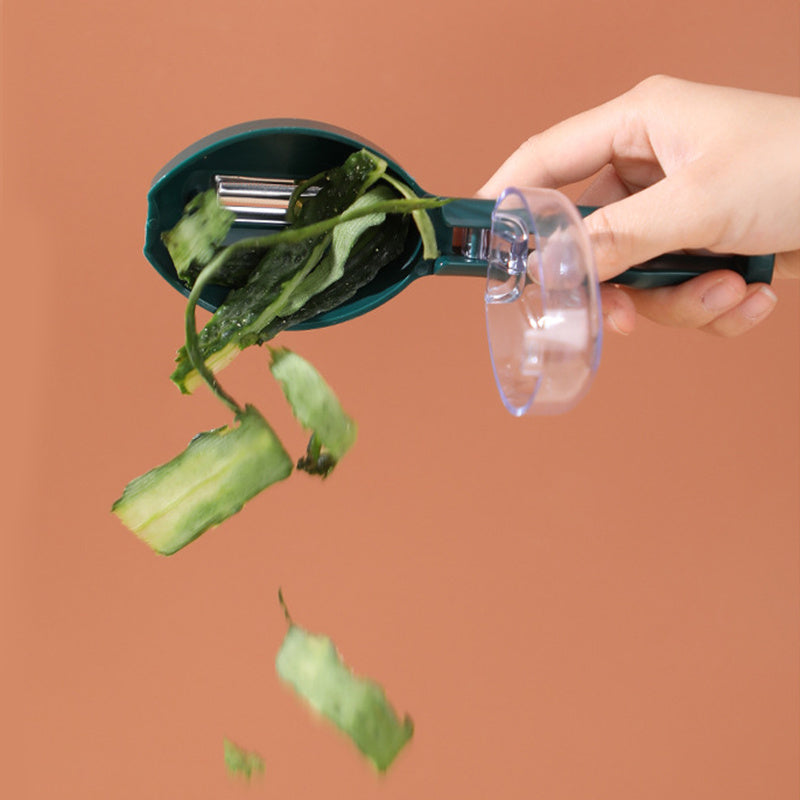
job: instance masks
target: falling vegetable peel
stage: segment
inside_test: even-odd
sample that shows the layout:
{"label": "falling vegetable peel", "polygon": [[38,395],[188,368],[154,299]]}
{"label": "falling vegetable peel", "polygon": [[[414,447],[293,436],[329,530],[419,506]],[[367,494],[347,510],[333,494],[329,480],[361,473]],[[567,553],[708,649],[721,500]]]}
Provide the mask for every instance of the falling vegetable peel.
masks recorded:
{"label": "falling vegetable peel", "polygon": [[276,659],[276,670],[280,679],[290,686],[316,712],[326,718],[351,739],[356,746],[379,772],[385,772],[414,734],[413,722],[407,714],[401,720],[389,702],[382,687],[370,679],[356,676],[341,658],[332,640],[327,636],[309,633],[295,624],[290,617],[281,592],[279,598],[289,626]]}
{"label": "falling vegetable peel", "polygon": [[223,740],[224,752],[224,758],[226,767],[230,775],[239,775],[249,781],[253,776],[264,772],[265,767],[263,758],[257,753],[253,751],[247,751],[227,738]]}
{"label": "falling vegetable peel", "polygon": [[[318,194],[300,203],[301,186],[295,191],[289,209],[290,227],[281,233],[223,247],[232,219],[208,192],[193,199],[178,224],[163,236],[179,274],[191,287],[185,315],[186,343],[179,353],[173,380],[187,394],[202,380],[234,416],[234,423],[196,435],[182,453],[130,482],[112,508],[113,513],[157,554],[171,555],[234,514],[262,490],[292,474],[293,462],[263,415],[252,404],[241,405],[220,386],[216,374],[245,347],[266,342],[281,330],[340,304],[376,275],[381,266],[393,260],[402,246],[410,213],[419,228],[426,254],[435,253],[435,236],[424,209],[439,201],[416,198],[409,189],[392,178],[384,186],[373,186],[385,175],[386,163],[364,150],[351,156],[345,164],[311,180],[323,186]],[[386,771],[414,733],[410,717],[398,718],[378,683],[356,676],[342,660],[329,637],[307,632],[293,623],[280,596],[289,626],[275,661],[278,676],[349,737],[380,773]],[[286,348],[271,348],[270,368],[301,426],[312,432],[306,453],[296,468],[326,477],[356,441],[357,428],[323,378],[311,364]],[[230,295],[199,334],[196,327],[195,310],[202,288],[213,280],[232,285]],[[262,757],[224,739],[224,754],[227,770],[248,780],[265,769]]]}
{"label": "falling vegetable peel", "polygon": [[111,508],[121,521],[156,552],[162,555],[172,555],[212,527],[217,525],[240,510],[245,502],[272,484],[287,477],[292,472],[292,461],[266,421],[254,407],[249,406],[236,416],[237,424],[198,434],[183,452],[170,461],[131,481]]}

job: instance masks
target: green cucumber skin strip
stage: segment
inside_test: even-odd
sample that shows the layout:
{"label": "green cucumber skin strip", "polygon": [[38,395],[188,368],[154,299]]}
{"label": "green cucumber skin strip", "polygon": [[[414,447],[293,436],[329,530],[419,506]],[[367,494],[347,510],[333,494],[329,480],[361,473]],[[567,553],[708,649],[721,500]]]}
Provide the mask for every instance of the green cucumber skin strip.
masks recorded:
{"label": "green cucumber skin strip", "polygon": [[184,451],[170,461],[149,471],[130,482],[111,509],[121,521],[156,552],[163,555],[172,555],[212,527],[219,524],[240,510],[247,501],[272,484],[289,476],[293,469],[292,461],[268,423],[254,407],[248,406],[238,417],[238,425],[205,432],[195,437]]}
{"label": "green cucumber skin strip", "polygon": [[247,335],[258,330],[267,322],[275,318],[290,301],[293,295],[310,273],[319,263],[329,245],[329,236],[326,235],[316,243],[297,271],[280,286],[278,295],[264,308],[259,311],[257,317],[248,324],[242,326],[240,338],[243,347],[248,346],[256,341]]}
{"label": "green cucumber skin strip", "polygon": [[382,268],[399,256],[403,251],[408,230],[408,215],[388,215],[381,225],[365,232],[354,247],[346,263],[344,274],[340,279],[309,299],[298,312],[276,318],[259,333],[258,342],[262,344],[274,338],[279,332],[337,307],[354,296],[357,291],[374,279]]}
{"label": "green cucumber skin strip", "polygon": [[[384,222],[386,214],[372,213],[338,225],[328,235],[330,245],[320,262],[310,275],[292,292],[288,302],[283,305],[280,316],[287,316],[300,311],[310,299],[341,279],[350,254],[362,235],[371,228],[380,226]],[[387,187],[372,188],[349,206],[352,210],[373,205],[378,200],[391,198],[391,190]]]}
{"label": "green cucumber skin strip", "polygon": [[271,372],[279,382],[295,416],[304,428],[312,430],[322,444],[337,461],[346,453],[356,440],[357,425],[343,410],[335,394],[316,369],[307,361],[292,351],[281,348],[272,351]]}
{"label": "green cucumber skin strip", "polygon": [[332,641],[326,636],[311,634],[291,623],[276,659],[276,670],[281,680],[290,685],[314,709],[343,731],[381,773],[386,770],[412,736],[414,728],[412,720],[407,716],[401,721],[389,703],[382,687],[368,679],[355,676],[340,658]]}
{"label": "green cucumber skin strip", "polygon": [[328,169],[311,179],[319,190],[314,198],[306,202],[301,201],[302,185],[295,190],[290,201],[287,220],[292,228],[301,227],[335,216],[349,207],[366,191],[384,175],[388,166],[387,161],[364,149],[350,154],[343,164]]}
{"label": "green cucumber skin strip", "polygon": [[[273,303],[280,294],[281,285],[299,270],[313,252],[315,242],[307,241],[293,246],[278,244],[271,254],[269,270],[256,270],[245,286],[231,291],[225,302],[206,325],[194,335],[197,339],[197,355],[202,362],[231,343],[235,343],[243,337],[243,331],[251,327],[265,307]],[[197,300],[204,286],[213,281],[216,270],[223,267],[225,250],[206,266],[199,276],[190,294],[187,309],[187,324],[194,324],[194,312]],[[194,359],[189,356],[190,335],[187,330],[187,344],[179,350],[176,359],[176,367],[170,379],[184,392],[188,392],[185,383],[187,378],[195,368]]]}

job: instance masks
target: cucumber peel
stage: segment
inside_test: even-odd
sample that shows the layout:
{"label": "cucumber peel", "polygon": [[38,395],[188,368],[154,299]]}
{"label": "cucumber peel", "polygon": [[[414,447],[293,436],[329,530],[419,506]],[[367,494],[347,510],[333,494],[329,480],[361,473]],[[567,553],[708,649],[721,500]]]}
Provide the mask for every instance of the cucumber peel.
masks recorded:
{"label": "cucumber peel", "polygon": [[255,774],[259,774],[264,772],[264,760],[259,754],[253,751],[248,751],[242,748],[230,740],[225,738],[223,742],[224,748],[224,760],[228,773],[232,775],[240,775],[248,780]]}
{"label": "cucumber peel", "polygon": [[223,207],[217,202],[215,190],[211,189],[199,194],[187,203],[183,215],[174,228],[162,235],[162,239],[169,253],[179,277],[186,282],[189,282],[193,265],[206,266],[217,252],[232,226],[235,216],[233,212]]}
{"label": "cucumber peel", "polygon": [[272,484],[289,476],[293,467],[292,460],[267,422],[254,407],[248,406],[237,418],[237,425],[204,432],[194,437],[185,450],[170,461],[153,469],[130,482],[119,499],[112,505],[112,511],[132,531],[156,552],[163,555],[173,554],[205,532],[239,511],[247,501]]}
{"label": "cucumber peel", "polygon": [[279,678],[296,692],[310,708],[330,721],[349,738],[379,772],[385,772],[414,734],[413,720],[406,714],[401,720],[389,702],[382,687],[373,680],[355,675],[341,658],[332,640],[327,636],[309,633],[292,622],[284,605],[289,627],[276,658],[276,670]]}
{"label": "cucumber peel", "polygon": [[273,375],[279,382],[296,418],[305,429],[311,430],[314,438],[324,450],[306,454],[318,459],[325,451],[329,452],[334,464],[348,451],[355,441],[357,433],[356,423],[344,411],[335,394],[316,369],[306,360],[287,348],[271,349],[272,358],[270,368]]}

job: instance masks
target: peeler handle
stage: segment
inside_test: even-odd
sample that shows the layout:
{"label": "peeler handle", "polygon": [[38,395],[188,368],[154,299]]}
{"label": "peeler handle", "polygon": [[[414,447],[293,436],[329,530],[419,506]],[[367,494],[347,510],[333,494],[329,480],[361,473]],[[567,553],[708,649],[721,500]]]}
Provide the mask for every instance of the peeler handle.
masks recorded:
{"label": "peeler handle", "polygon": [[[613,278],[614,283],[640,289],[647,289],[680,284],[707,272],[724,269],[732,270],[742,275],[747,283],[771,283],[774,266],[774,254],[749,256],[741,255],[731,255],[668,253],[631,268]],[[434,217],[434,224],[443,254],[435,263],[434,272],[438,274],[450,274],[467,275],[484,274],[486,267],[485,260],[470,258],[450,252],[452,248],[452,228],[460,228],[473,231],[490,229],[494,201],[479,199],[453,199],[441,208]],[[578,213],[584,218],[595,211],[596,207],[578,206]]]}

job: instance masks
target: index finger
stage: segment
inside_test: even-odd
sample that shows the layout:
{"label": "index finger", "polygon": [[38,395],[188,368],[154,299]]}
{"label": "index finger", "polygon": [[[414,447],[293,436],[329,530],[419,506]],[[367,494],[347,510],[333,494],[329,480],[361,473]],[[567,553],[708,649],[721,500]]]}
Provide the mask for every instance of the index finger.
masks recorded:
{"label": "index finger", "polygon": [[611,161],[615,151],[615,139],[619,131],[627,122],[624,95],[571,117],[533,136],[521,145],[501,166],[477,194],[481,197],[496,198],[507,186],[532,186],[548,188],[558,188],[591,176]]}

